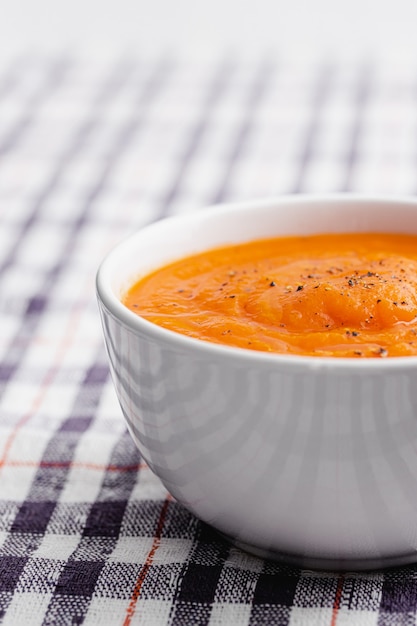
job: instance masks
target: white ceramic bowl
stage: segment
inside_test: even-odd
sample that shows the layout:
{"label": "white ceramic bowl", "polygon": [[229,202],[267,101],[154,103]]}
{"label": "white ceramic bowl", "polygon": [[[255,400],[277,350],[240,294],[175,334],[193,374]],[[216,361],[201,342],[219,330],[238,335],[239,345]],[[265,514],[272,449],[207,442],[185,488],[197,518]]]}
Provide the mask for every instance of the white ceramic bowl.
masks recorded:
{"label": "white ceramic bowl", "polygon": [[289,356],[258,352],[213,344],[177,334],[141,319],[120,303],[121,294],[140,276],[177,258],[215,246],[276,235],[358,231],[417,232],[417,201],[344,196],[308,197],[299,196],[220,207],[151,224],[118,245],[103,262],[97,276],[98,300],[113,379],[126,423],[145,461],[179,502],[238,545],[254,553],[305,566],[338,569],[369,568],[417,561],[417,357],[378,359],[355,359]]}

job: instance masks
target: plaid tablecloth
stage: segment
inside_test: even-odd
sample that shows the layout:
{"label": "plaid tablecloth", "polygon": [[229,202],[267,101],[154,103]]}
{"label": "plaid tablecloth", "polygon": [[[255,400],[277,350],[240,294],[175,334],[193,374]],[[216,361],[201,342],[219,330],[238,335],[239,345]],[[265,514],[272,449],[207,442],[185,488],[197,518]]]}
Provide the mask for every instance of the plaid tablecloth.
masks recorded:
{"label": "plaid tablecloth", "polygon": [[111,63],[93,63],[71,56],[51,58],[28,54],[0,64],[0,618],[4,625],[211,625],[282,625],[415,624],[417,619],[417,565],[372,573],[313,572],[267,562],[234,549],[170,498],[140,457],[128,434],[110,381],[94,293],[95,271],[104,254],[122,237],[149,222],[170,214],[197,210],[210,203],[295,192],[342,191],[411,194],[417,191],[417,60],[405,66],[387,67],[365,61],[347,66],[330,58],[316,63],[292,63],[279,57],[242,61],[232,56],[204,63],[176,59],[169,53],[159,58],[123,57]]}

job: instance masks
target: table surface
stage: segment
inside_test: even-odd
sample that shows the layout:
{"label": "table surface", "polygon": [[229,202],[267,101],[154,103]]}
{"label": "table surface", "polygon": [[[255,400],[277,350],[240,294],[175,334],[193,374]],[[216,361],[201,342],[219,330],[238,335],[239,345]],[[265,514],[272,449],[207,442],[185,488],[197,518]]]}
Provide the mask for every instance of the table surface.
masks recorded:
{"label": "table surface", "polygon": [[7,625],[225,625],[310,624],[336,626],[351,624],[415,624],[417,616],[417,566],[367,573],[314,572],[263,561],[233,548],[171,498],[140,457],[126,430],[109,375],[94,292],[95,271],[104,255],[121,238],[152,220],[201,208],[215,202],[293,193],[350,191],[383,194],[416,194],[417,112],[416,63],[394,67],[369,61],[339,64],[328,57],[324,62],[286,63],[267,55],[246,63],[232,55],[203,63],[162,53],[153,57],[125,56],[97,64],[71,55],[39,56],[25,53],[0,66],[0,623]]}

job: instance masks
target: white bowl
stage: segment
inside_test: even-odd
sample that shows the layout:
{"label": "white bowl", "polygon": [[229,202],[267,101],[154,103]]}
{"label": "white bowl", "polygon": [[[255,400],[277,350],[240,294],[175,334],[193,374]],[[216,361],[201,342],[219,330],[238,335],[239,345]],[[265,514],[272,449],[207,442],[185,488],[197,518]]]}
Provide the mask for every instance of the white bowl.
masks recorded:
{"label": "white bowl", "polygon": [[120,302],[121,295],[138,277],[173,260],[216,246],[276,235],[358,231],[417,233],[417,200],[341,196],[311,197],[295,196],[231,206],[221,206],[149,225],[118,245],[102,263],[97,276],[98,299],[113,380],[127,425],[145,461],[179,502],[239,546],[257,554],[305,566],[336,569],[369,568],[417,561],[417,356],[380,359],[356,359],[291,356],[259,352],[208,343],[169,331],[138,317]]}

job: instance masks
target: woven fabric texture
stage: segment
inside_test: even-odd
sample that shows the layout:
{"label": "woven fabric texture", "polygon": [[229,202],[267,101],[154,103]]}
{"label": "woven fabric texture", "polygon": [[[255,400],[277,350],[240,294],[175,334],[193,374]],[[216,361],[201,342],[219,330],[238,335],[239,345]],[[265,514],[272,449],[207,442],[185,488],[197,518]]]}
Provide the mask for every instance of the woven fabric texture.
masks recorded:
{"label": "woven fabric texture", "polygon": [[121,238],[152,221],[170,215],[197,210],[213,203],[290,193],[351,191],[388,194],[414,194],[417,189],[417,89],[415,64],[392,68],[366,63],[339,66],[329,58],[321,64],[292,64],[277,57],[241,62],[232,56],[203,64],[166,55],[159,58],[122,57],[109,64],[92,63],[70,56],[51,58],[27,54],[0,64],[0,623],[10,626],[85,625],[140,626],[301,625],[333,626],[415,624],[417,619],[417,566],[367,573],[312,572],[264,561],[235,549],[171,498],[140,457],[125,427],[109,375],[95,297],[94,276],[102,258]]}

